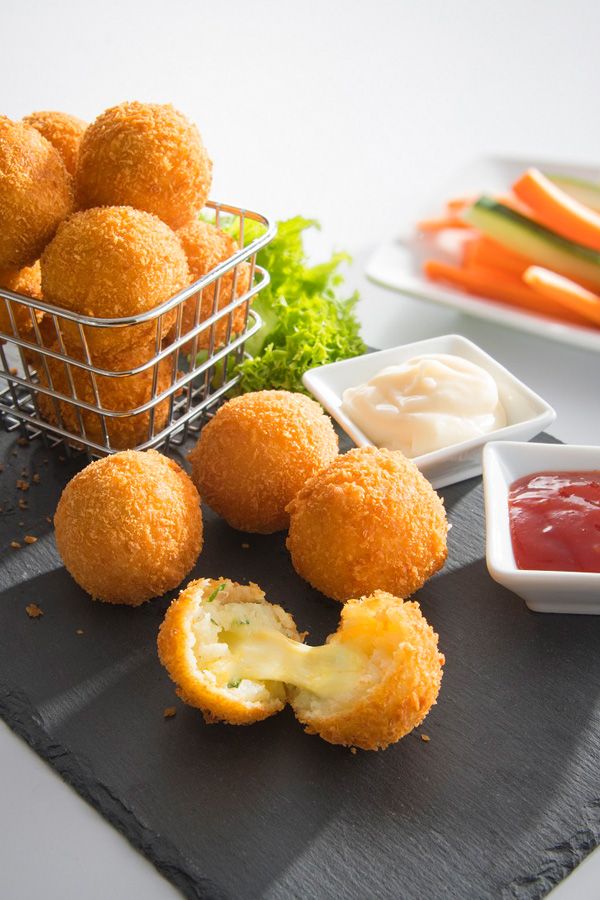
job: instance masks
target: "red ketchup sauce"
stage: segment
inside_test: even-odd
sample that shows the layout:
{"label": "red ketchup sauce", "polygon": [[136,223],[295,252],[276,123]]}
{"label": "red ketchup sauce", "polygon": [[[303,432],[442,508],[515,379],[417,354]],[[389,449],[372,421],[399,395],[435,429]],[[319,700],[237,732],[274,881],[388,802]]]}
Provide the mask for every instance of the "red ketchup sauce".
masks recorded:
{"label": "red ketchup sauce", "polygon": [[538,472],[516,480],[509,488],[509,513],[511,536],[516,565],[520,569],[593,572],[600,573],[600,471],[565,471],[561,472]]}

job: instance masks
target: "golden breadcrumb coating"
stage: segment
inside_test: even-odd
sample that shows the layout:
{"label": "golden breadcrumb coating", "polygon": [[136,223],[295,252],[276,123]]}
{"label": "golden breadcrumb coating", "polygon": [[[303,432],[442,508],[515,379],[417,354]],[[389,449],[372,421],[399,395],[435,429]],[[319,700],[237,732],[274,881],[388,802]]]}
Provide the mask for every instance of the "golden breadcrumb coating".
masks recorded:
{"label": "golden breadcrumb coating", "polygon": [[[102,207],[75,214],[63,223],[41,257],[42,290],[46,302],[80,314],[105,318],[132,316],[150,310],[169,299],[189,283],[189,272],[184,251],[178,238],[172,230],[155,216],[127,207]],[[91,351],[96,354],[115,353],[155,339],[158,319],[119,329],[85,326],[84,331]],[[77,325],[63,319],[60,325],[66,340],[72,346],[81,346]],[[163,316],[161,338],[167,333],[174,319],[175,312]]]}
{"label": "golden breadcrumb coating", "polygon": [[202,710],[207,723],[222,720],[231,724],[244,725],[259,721],[280,711],[286,704],[285,686],[276,682],[253,682],[243,678],[229,683],[227,677],[212,669],[212,665],[228,653],[227,646],[219,638],[223,630],[222,623],[227,621],[228,606],[232,605],[236,615],[240,608],[244,610],[244,624],[258,618],[294,641],[300,640],[294,621],[281,607],[267,602],[261,589],[253,583],[246,587],[221,578],[216,580],[202,579],[191,582],[169,606],[158,635],[158,654],[161,662],[177,686],[177,693],[184,702]]}
{"label": "golden breadcrumb coating", "polygon": [[[0,287],[15,293],[19,293],[34,299],[41,299],[41,287],[40,264],[38,260],[33,266],[23,268],[19,270],[11,269],[0,270]],[[14,333],[7,306],[10,302],[18,335],[29,340],[35,340],[30,308],[23,305],[0,298],[0,331],[10,335]],[[33,310],[36,321],[40,322],[43,314],[39,311]],[[0,337],[0,343],[4,342]]]}
{"label": "golden breadcrumb coating", "polygon": [[198,493],[183,469],[170,459],[153,450],[143,452],[128,450],[93,462],[71,479],[63,491],[54,518],[58,551],[67,569],[78,584],[94,598],[111,603],[136,606],[177,586],[193,566],[202,548],[202,518]]}
{"label": "golden breadcrumb coating", "polygon": [[[135,410],[152,399],[154,365],[136,374],[118,377],[96,375],[98,400],[95,395],[92,377],[87,371],[76,366],[69,366],[77,399],[92,405],[100,405],[108,411]],[[132,416],[122,417],[104,417],[112,449],[130,449],[150,439],[150,410]],[[51,397],[40,392],[38,396],[38,407],[43,418],[55,425],[60,425],[56,404],[60,413],[62,427],[74,434],[82,434],[77,407],[65,401],[56,401]],[[67,364],[47,356],[46,363],[52,384],[46,374],[46,368],[38,357],[35,363],[42,387],[50,387],[66,396],[73,396]],[[135,368],[147,361],[147,350],[142,346],[101,358],[101,368],[117,372]],[[105,442],[101,416],[86,410],[80,410],[81,419],[88,439],[104,446]],[[158,365],[157,395],[172,385],[173,360],[166,356]],[[154,429],[155,435],[166,425],[170,400],[166,398],[155,406]],[[83,361],[83,355],[79,352],[71,355]],[[56,352],[60,352],[59,346],[55,344],[50,347]]]}
{"label": "golden breadcrumb coating", "polygon": [[309,478],[329,464],[338,453],[338,440],[330,420],[316,402],[301,394],[284,391],[262,391],[241,395],[224,404],[202,430],[197,444],[189,456],[192,467],[192,478],[209,506],[235,528],[248,532],[270,533],[287,528],[290,520],[285,507]]}
{"label": "golden breadcrumb coating", "polygon": [[62,158],[69,175],[74,176],[76,168],[81,139],[87,127],[87,123],[73,115],[58,111],[38,111],[24,117],[22,121],[34,128],[48,140],[55,148]]}
{"label": "golden breadcrumb coating", "polygon": [[327,639],[327,644],[338,643],[363,651],[369,659],[368,667],[357,684],[355,692],[343,699],[320,699],[306,690],[292,691],[290,702],[298,719],[305,724],[307,733],[317,734],[328,742],[370,750],[382,749],[402,738],[420,724],[436,701],[440,687],[445,659],[438,649],[438,637],[421,612],[418,603],[404,601],[382,591],[376,591],[372,596],[348,601],[343,607],[339,629]]}
{"label": "golden breadcrumb coating", "polygon": [[78,208],[112,205],[126,205],[155,214],[174,229],[183,226],[198,214],[206,203],[212,182],[212,166],[196,126],[170,105],[125,102],[102,113],[86,130],[81,143],[75,180]]}
{"label": "golden breadcrumb coating", "polygon": [[[239,245],[231,236],[209,223],[199,220],[195,220],[177,232],[187,257],[192,283],[210,272],[218,265],[226,261],[239,250]],[[183,311],[181,333],[186,333],[198,323],[203,322],[215,312],[232,302],[234,298],[233,290],[234,274],[231,270],[220,278],[215,307],[215,282],[204,289],[200,298],[192,296],[185,302]],[[238,265],[235,287],[235,298],[240,297],[248,290],[250,283],[250,265],[245,262]],[[247,303],[240,305],[231,316],[231,334],[241,333],[245,327]],[[227,342],[227,332],[230,317],[226,316],[217,322],[214,328],[214,341],[213,346],[217,347]],[[196,345],[199,350],[209,348],[212,329],[208,329],[198,334]],[[192,349],[193,340],[183,348],[187,351]]]}
{"label": "golden breadcrumb coating", "polygon": [[13,122],[5,116],[0,116],[0,269],[18,269],[33,265],[55,233],[61,221],[72,212],[73,200],[71,179],[57,150],[37,130],[26,124]]}
{"label": "golden breadcrumb coating", "polygon": [[327,596],[340,601],[368,594],[379,589],[404,597],[410,596],[443,565],[447,555],[446,539],[448,526],[442,501],[415,465],[400,452],[364,447],[339,456],[329,467],[308,481],[287,508],[291,518],[287,544],[295,570],[315,588]]}

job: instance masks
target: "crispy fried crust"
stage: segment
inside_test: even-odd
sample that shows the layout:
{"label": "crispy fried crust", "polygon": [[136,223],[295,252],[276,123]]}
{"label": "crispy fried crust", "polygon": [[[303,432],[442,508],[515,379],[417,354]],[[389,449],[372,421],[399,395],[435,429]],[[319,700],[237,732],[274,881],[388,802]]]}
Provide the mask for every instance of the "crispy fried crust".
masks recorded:
{"label": "crispy fried crust", "polygon": [[[207,596],[227,580],[221,579],[201,579],[190,583],[170,605],[160,628],[157,642],[160,661],[177,687],[177,694],[185,703],[202,710],[206,722],[224,721],[236,725],[251,724],[266,718],[280,711],[286,704],[274,694],[270,703],[243,701],[232,696],[231,692],[217,688],[204,678],[198,668],[193,649],[196,639],[192,629],[192,622],[199,608],[201,597]],[[252,584],[245,591],[249,601],[271,606],[279,621],[283,633],[295,640],[301,640],[292,618],[280,607],[265,600],[263,591],[256,585]],[[253,596],[248,597],[250,589],[254,589]]]}
{"label": "crispy fried crust", "polygon": [[155,214],[174,229],[181,227],[197,215],[206,203],[212,182],[212,163],[207,154],[196,126],[170,105],[131,102],[121,104],[105,111],[86,129],[81,143],[75,180],[78,208],[82,209],[97,206],[126,205]]}
{"label": "crispy fried crust", "polygon": [[24,123],[34,128],[53,145],[60,155],[70,176],[75,175],[80,142],[87,125],[84,121],[72,115],[57,111],[37,111],[23,118]]}
{"label": "crispy fried crust", "polygon": [[350,623],[358,609],[363,621],[363,642],[372,641],[372,649],[376,651],[380,642],[385,639],[384,631],[397,637],[398,641],[385,675],[368,687],[355,699],[336,710],[319,713],[319,704],[312,708],[299,702],[300,694],[290,700],[297,718],[306,725],[307,733],[316,734],[330,743],[356,747],[367,750],[383,749],[403,737],[420,724],[436,701],[443,673],[444,656],[438,651],[437,635],[421,613],[418,602],[405,602],[382,591],[376,591],[371,597],[349,601],[342,610],[342,622],[335,637],[343,641],[346,628],[356,629],[357,625]]}
{"label": "crispy fried crust", "polygon": [[64,218],[69,215],[73,207],[71,179],[58,152],[37,130],[26,124],[13,122],[4,116],[0,116],[0,269],[20,269],[34,264]]}
{"label": "crispy fried crust", "polygon": [[[33,266],[23,268],[19,270],[10,269],[0,270],[0,287],[13,292],[22,294],[35,299],[41,299],[41,286],[40,265],[38,260]],[[11,303],[17,333],[22,337],[32,339],[33,326],[30,309],[22,304]],[[13,330],[7,306],[7,301],[0,297],[0,330],[12,336]],[[33,311],[37,321],[41,320],[42,314],[38,311]]]}
{"label": "crispy fried crust", "polygon": [[[155,365],[136,374],[122,377],[96,376],[96,384],[100,404],[104,409],[112,411],[136,409],[151,400]],[[113,449],[129,449],[149,439],[150,410],[130,417],[105,418],[108,436]],[[135,368],[146,361],[147,353],[145,347],[132,349],[96,360],[104,369],[117,372]],[[70,365],[70,372],[77,398],[91,405],[98,405],[91,376],[85,370]],[[67,396],[72,396],[71,384],[67,365],[50,357],[46,357],[46,365],[55,390]],[[82,409],[80,413],[87,438],[99,444],[104,444],[104,435],[100,415]],[[62,421],[62,426],[72,433],[81,435],[81,426],[76,406],[65,401],[56,401]],[[156,393],[160,393],[170,387],[172,375],[172,359],[165,357],[158,365]],[[38,407],[43,418],[55,425],[60,424],[55,403],[50,396],[40,393],[38,397]],[[168,417],[169,402],[167,398],[154,407],[154,430],[157,434],[164,426]],[[39,354],[32,352],[31,357],[39,357],[34,361],[42,386],[50,387],[49,380]],[[74,357],[83,361],[83,354],[77,351]],[[60,347],[55,343],[51,348],[59,353]]]}
{"label": "crispy fried crust", "polygon": [[[213,225],[196,219],[177,232],[187,257],[192,282],[196,281],[230,258],[240,247],[232,237]],[[234,299],[233,290],[234,272],[227,272],[220,280],[215,309],[215,283],[204,290],[199,301],[194,295],[185,302],[182,318],[182,333],[189,331],[195,324],[203,322],[217,310],[229,304]],[[245,262],[238,266],[235,288],[235,297],[239,297],[249,289],[250,265]],[[244,329],[247,303],[235,310],[231,318],[231,334],[239,333]],[[214,346],[221,346],[227,339],[229,315],[217,322],[214,331]],[[196,346],[200,349],[205,349],[210,345],[211,329],[207,329],[198,335]],[[199,311],[196,320],[196,307],[198,303]],[[191,350],[191,343],[183,349]]]}
{"label": "crispy fried crust", "polygon": [[63,490],[54,519],[58,549],[67,569],[80,586],[97,600],[136,606],[177,586],[193,566],[202,547],[202,521],[198,493],[185,472],[173,461],[153,450],[143,452],[125,451],[93,462],[74,477]]}
{"label": "crispy fried crust", "polygon": [[192,467],[192,477],[206,502],[233,527],[243,531],[269,533],[286,528],[289,522],[286,506],[308,478],[329,464],[338,453],[338,441],[331,422],[319,405],[304,395],[283,391],[261,391],[240,396],[226,403],[203,429],[199,440],[189,457]]}
{"label": "crispy fried crust", "polygon": [[290,527],[287,543],[295,570],[315,588],[331,598],[342,601],[381,589],[403,597],[410,596],[443,565],[447,555],[446,537],[448,526],[442,501],[414,464],[399,452],[366,447],[341,455],[325,470],[308,481],[289,505]]}
{"label": "crispy fried crust", "polygon": [[[172,230],[155,216],[127,207],[104,207],[75,214],[62,224],[55,237],[44,252],[41,261],[42,289],[45,300],[59,307],[82,314],[107,318],[130,316],[150,310],[173,296],[189,283],[189,272],[184,251],[178,238]],[[156,331],[156,320],[120,329],[84,327],[91,351],[98,354],[115,353],[152,341]],[[77,326],[62,319],[62,327],[65,339],[72,346],[81,346]],[[162,337],[166,334],[175,318],[173,312],[163,317]]]}

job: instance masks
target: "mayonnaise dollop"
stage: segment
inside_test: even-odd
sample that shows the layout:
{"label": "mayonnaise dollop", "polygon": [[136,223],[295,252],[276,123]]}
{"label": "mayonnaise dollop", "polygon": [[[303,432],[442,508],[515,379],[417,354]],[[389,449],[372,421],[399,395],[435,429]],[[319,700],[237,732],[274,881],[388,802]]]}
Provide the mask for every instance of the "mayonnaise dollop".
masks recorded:
{"label": "mayonnaise dollop", "polygon": [[403,364],[384,368],[366,383],[343,391],[342,409],[376,446],[393,450],[400,450],[409,457],[419,456],[490,432],[507,424],[506,414],[499,397],[498,387],[493,377],[479,366],[464,358],[449,354],[430,354],[411,358]]}

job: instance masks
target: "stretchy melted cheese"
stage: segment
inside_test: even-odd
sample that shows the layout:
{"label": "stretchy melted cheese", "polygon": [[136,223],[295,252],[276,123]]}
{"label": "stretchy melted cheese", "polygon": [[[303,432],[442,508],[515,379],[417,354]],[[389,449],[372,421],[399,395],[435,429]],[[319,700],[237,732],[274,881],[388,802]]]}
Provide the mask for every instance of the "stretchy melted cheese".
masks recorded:
{"label": "stretchy melted cheese", "polygon": [[407,456],[413,458],[490,432],[505,425],[507,421],[505,412],[499,398],[498,387],[492,376],[479,366],[464,358],[448,354],[430,354],[412,358],[400,365],[384,368],[367,383],[346,390],[343,395],[342,409],[377,447],[401,451]]}
{"label": "stretchy melted cheese", "polygon": [[357,650],[335,643],[312,647],[287,638],[280,632],[261,630],[244,633],[241,628],[226,637],[232,658],[231,679],[245,678],[260,680],[281,681],[312,692],[320,697],[338,696],[352,691],[367,664],[367,657]]}

